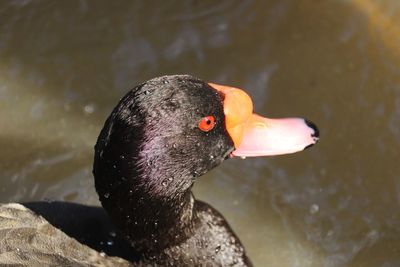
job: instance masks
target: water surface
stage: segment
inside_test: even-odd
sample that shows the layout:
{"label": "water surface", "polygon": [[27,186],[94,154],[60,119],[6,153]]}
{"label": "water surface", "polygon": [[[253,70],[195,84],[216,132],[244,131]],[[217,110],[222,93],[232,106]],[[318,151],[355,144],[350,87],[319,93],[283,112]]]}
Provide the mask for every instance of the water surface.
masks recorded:
{"label": "water surface", "polygon": [[94,143],[106,117],[122,95],[139,82],[165,74],[188,73],[209,81],[245,88],[254,99],[256,112],[272,117],[303,116],[315,122],[321,130],[321,142],[311,149],[298,154],[268,158],[230,160],[200,179],[194,189],[196,197],[210,203],[224,214],[245,245],[250,257],[257,266],[307,267],[332,266],[400,266],[400,167],[399,163],[400,127],[400,3],[396,1],[361,0],[343,1],[336,0],[209,1],[22,1],[1,1],[0,7],[0,202],[52,199],[98,204],[91,173]]}

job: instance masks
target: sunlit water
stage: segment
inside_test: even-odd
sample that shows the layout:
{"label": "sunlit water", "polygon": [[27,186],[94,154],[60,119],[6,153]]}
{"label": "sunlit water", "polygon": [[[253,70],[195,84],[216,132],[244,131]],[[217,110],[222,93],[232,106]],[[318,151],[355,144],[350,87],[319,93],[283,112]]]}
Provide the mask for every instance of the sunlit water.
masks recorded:
{"label": "sunlit water", "polygon": [[304,116],[315,122],[321,130],[321,142],[310,150],[289,156],[228,161],[198,181],[194,189],[196,197],[211,204],[223,213],[245,245],[249,255],[256,266],[352,266],[400,266],[400,163],[400,3],[395,1],[352,0],[254,1],[145,1],[112,3],[108,1],[26,1],[0,1],[0,202],[52,199],[98,204],[91,172],[94,143],[106,117],[122,95],[140,81],[164,74],[189,73],[209,81],[245,88],[252,95],[257,112],[271,117]]}

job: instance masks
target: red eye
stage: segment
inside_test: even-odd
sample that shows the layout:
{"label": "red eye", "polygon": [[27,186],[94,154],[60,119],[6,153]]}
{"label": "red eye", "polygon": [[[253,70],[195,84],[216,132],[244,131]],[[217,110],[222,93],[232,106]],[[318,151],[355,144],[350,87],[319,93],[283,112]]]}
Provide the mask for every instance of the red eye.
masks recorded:
{"label": "red eye", "polygon": [[214,125],[215,125],[215,121],[214,116],[207,116],[203,118],[202,118],[198,126],[202,131],[207,132],[213,129]]}

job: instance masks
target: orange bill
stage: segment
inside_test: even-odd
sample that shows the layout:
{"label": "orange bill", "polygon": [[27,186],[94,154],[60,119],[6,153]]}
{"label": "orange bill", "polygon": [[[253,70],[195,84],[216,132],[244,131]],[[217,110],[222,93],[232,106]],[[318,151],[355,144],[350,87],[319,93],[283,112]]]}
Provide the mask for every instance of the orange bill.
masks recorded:
{"label": "orange bill", "polygon": [[231,155],[236,156],[245,157],[268,156],[295,153],[316,144],[319,138],[319,132],[316,126],[308,120],[300,118],[268,119],[253,113],[253,106],[251,98],[247,93],[240,89],[232,87],[209,83],[209,85],[219,91],[224,97],[224,108],[226,128],[235,145],[235,149]]}

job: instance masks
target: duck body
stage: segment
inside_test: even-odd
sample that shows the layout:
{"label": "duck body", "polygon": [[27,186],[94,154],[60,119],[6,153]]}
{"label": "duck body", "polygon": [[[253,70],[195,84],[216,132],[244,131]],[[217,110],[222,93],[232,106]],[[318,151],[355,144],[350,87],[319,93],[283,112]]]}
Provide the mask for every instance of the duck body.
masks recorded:
{"label": "duck body", "polygon": [[[99,250],[94,249],[89,245],[97,244],[93,247],[99,246],[101,242],[95,243],[96,240],[109,240],[108,232],[101,232],[111,226],[107,222],[104,210],[97,208],[76,204],[61,202],[37,202],[23,205],[18,203],[0,204],[0,266],[36,267],[53,266],[63,266],[86,267],[115,266],[119,267],[132,266],[144,266],[139,263],[132,265],[129,261],[111,253],[107,255]],[[123,250],[118,250],[119,256]]]}
{"label": "duck body", "polygon": [[[119,102],[106,121],[95,146],[93,170],[96,190],[103,208],[60,202],[42,202],[0,205],[0,264],[14,264],[24,266],[239,266],[252,266],[240,241],[222,215],[206,203],[196,200],[190,191],[194,182],[202,175],[232,156],[254,156],[292,153],[304,149],[317,142],[319,130],[311,123],[303,119],[270,120],[252,113],[252,104],[248,95],[239,89],[206,83],[189,75],[173,75],[155,78],[139,85],[127,93]],[[276,123],[278,131],[273,130]]]}
{"label": "duck body", "polygon": [[54,201],[56,202],[34,202],[21,204],[13,203],[0,205],[0,266],[14,264],[21,266],[115,266],[119,267],[128,266],[230,266],[223,264],[230,262],[235,266],[251,266],[244,254],[243,246],[220,214],[208,205],[200,201],[196,201],[196,208],[199,220],[196,230],[189,240],[179,245],[166,249],[162,253],[146,259],[127,242],[124,235],[116,228],[106,212],[100,207],[95,207],[72,203]]}

